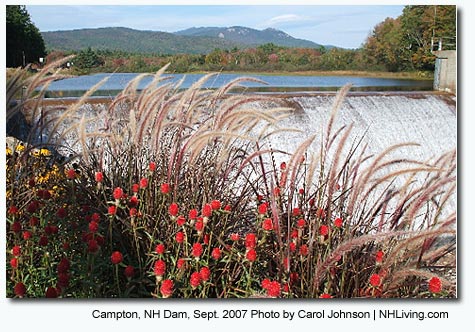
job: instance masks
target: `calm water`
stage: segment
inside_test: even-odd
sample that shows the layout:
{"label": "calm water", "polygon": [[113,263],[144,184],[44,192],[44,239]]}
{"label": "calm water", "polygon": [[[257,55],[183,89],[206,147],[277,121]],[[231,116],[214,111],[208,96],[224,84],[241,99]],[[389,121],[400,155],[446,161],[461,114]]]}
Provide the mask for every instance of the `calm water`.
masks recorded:
{"label": "calm water", "polygon": [[[406,91],[413,90],[431,90],[433,85],[432,81],[419,81],[403,79],[372,78],[366,77],[344,76],[289,76],[230,74],[225,74],[214,75],[206,81],[204,85],[205,88],[217,88],[222,86],[239,77],[252,77],[266,82],[266,84],[255,82],[242,82],[241,85],[247,89],[254,91],[284,92],[289,91],[305,91],[336,90],[346,84],[351,82],[354,90],[366,91],[385,90],[402,90]],[[139,74],[133,73],[102,73],[91,75],[81,76],[54,82],[50,85],[48,96],[53,97],[59,97],[78,96],[108,76],[108,79],[95,94],[104,96],[113,95],[124,88],[134,78]],[[188,88],[195,82],[204,76],[202,74],[168,74],[163,77],[169,78],[166,82],[176,83],[185,78],[180,88]],[[144,89],[151,81],[153,77],[145,77],[139,84],[138,89]]]}

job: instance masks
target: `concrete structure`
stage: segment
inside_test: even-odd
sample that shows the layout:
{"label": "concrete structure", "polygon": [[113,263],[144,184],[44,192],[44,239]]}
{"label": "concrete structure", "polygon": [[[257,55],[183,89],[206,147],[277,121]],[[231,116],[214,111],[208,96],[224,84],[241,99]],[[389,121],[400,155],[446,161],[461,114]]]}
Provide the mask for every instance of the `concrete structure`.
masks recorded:
{"label": "concrete structure", "polygon": [[446,50],[444,51],[434,51],[433,54],[437,56],[436,60],[434,78],[434,90],[456,93],[457,73],[457,65],[456,63],[457,55],[455,50]]}

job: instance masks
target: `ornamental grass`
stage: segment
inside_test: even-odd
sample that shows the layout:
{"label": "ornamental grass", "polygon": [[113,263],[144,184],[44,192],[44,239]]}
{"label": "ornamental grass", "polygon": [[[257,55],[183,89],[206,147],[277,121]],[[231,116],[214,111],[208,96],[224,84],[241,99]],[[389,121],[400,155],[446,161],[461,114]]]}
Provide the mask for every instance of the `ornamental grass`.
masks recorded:
{"label": "ornamental grass", "polygon": [[[207,75],[186,90],[167,81],[164,67],[154,75],[152,83],[140,92],[136,88],[145,75],[140,75],[102,109],[92,109],[86,102],[99,85],[70,106],[45,107],[44,92],[49,82],[62,78],[53,71],[60,61],[27,78],[20,69],[7,81],[7,120],[22,112],[33,126],[25,141],[9,140],[6,153],[6,176],[7,296],[30,298],[52,297],[71,298],[343,298],[447,298],[456,297],[455,259],[456,211],[450,211],[456,188],[456,153],[452,150],[430,161],[393,158],[391,152],[413,145],[410,141],[389,147],[379,155],[367,155],[361,141],[350,140],[351,125],[334,129],[339,107],[350,87],[344,87],[338,94],[325,129],[296,142],[294,151],[277,151],[268,143],[275,134],[296,129],[280,127],[280,120],[292,114],[292,109],[277,107],[276,101],[266,96],[230,92],[249,78],[241,78],[215,90],[203,89],[203,83],[214,75]],[[14,107],[11,101],[17,98],[24,85],[24,94]]]}

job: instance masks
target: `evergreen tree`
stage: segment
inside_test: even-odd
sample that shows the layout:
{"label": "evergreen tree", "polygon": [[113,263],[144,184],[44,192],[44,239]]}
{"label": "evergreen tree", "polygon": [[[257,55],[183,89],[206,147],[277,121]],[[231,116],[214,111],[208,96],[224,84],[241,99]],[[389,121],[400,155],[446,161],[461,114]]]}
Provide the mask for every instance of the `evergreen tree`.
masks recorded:
{"label": "evergreen tree", "polygon": [[6,63],[7,67],[14,67],[23,66],[29,63],[38,62],[40,57],[44,57],[46,53],[44,41],[40,32],[36,26],[32,23],[25,6],[15,5],[6,5]]}

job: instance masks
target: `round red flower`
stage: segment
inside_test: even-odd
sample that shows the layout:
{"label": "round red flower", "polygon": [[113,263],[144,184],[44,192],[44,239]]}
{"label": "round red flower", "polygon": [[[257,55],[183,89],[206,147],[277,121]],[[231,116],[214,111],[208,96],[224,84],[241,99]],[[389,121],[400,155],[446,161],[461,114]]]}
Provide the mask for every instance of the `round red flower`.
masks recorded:
{"label": "round red flower", "polygon": [[217,210],[221,208],[221,202],[218,200],[214,200],[211,202],[211,206],[212,210]]}
{"label": "round red flower", "polygon": [[334,221],[334,225],[339,228],[342,226],[343,220],[340,218],[336,218]]}
{"label": "round red flower", "polygon": [[280,296],[281,290],[281,286],[279,282],[277,281],[270,281],[268,287],[266,288],[267,292],[267,295],[271,297],[276,297]]}
{"label": "round red flower", "polygon": [[377,253],[376,251],[375,258],[376,262],[378,263],[382,263],[384,255],[384,252],[382,251],[378,251]]}
{"label": "round red flower", "polygon": [[116,200],[118,200],[122,198],[124,193],[123,194],[123,190],[119,187],[116,187],[113,192],[113,198]]}
{"label": "round red flower", "polygon": [[40,246],[44,246],[48,245],[48,241],[49,243],[47,236],[43,235],[44,236],[41,236],[38,242],[38,243]]}
{"label": "round red flower", "polygon": [[115,215],[116,213],[116,206],[112,205],[113,206],[109,206],[108,209],[108,214],[111,215]]}
{"label": "round red flower", "polygon": [[201,276],[199,272],[193,272],[190,278],[190,284],[192,287],[194,289],[200,285],[201,281]]}
{"label": "round red flower", "polygon": [[132,192],[134,193],[138,193],[140,188],[139,184],[136,183],[132,185]]}
{"label": "round red flower", "polygon": [[306,244],[302,244],[300,247],[300,255],[305,256],[308,254],[308,246]]}
{"label": "round red flower", "polygon": [[60,209],[59,207],[56,213],[56,216],[61,219],[65,218],[67,215],[67,210],[65,208],[61,207]]}
{"label": "round red flower", "polygon": [[11,259],[10,262],[11,267],[14,269],[18,268],[18,258],[15,257]]}
{"label": "round red flower", "polygon": [[266,279],[262,280],[261,284],[262,288],[267,290],[270,285],[270,280],[268,278],[264,278]]}
{"label": "round red flower", "polygon": [[224,211],[229,212],[230,212],[232,208],[231,205],[227,204],[226,206],[225,204]]}
{"label": "round red flower", "polygon": [[257,257],[257,253],[256,253],[255,249],[249,249],[246,253],[246,259],[250,261],[250,262],[254,262],[255,261]]}
{"label": "round red flower", "polygon": [[25,240],[29,240],[32,236],[31,232],[29,231],[24,231],[22,234],[23,239]]}
{"label": "round red flower", "polygon": [[18,209],[17,207],[13,205],[14,206],[10,206],[8,210],[8,213],[12,215],[14,215],[18,214]]}
{"label": "round red flower", "polygon": [[246,249],[255,248],[256,244],[256,235],[253,233],[248,233],[247,235],[246,233],[245,243]]}
{"label": "round red flower", "polygon": [[442,289],[442,285],[441,280],[437,277],[432,277],[429,281],[429,291],[432,293],[439,293]]}
{"label": "round red flower", "polygon": [[172,280],[168,279],[167,279],[163,281],[161,285],[160,290],[161,293],[163,298],[167,298],[170,297],[173,293],[174,283]]}
{"label": "round red flower", "polygon": [[194,243],[192,249],[192,254],[195,258],[199,258],[203,252],[203,248],[201,244],[199,243]]}
{"label": "round red flower", "polygon": [[91,217],[91,220],[97,222],[97,224],[100,220],[100,214],[98,213],[93,213]]}
{"label": "round red flower", "polygon": [[64,256],[58,264],[57,269],[58,273],[67,273],[70,268],[70,261],[65,257]]}
{"label": "round red flower", "polygon": [[180,231],[180,232],[177,233],[175,237],[175,238],[178,244],[179,243],[183,243],[184,239],[184,233]]}
{"label": "round red flower", "polygon": [[98,231],[98,227],[99,227],[98,223],[94,221],[91,221],[89,224],[89,228],[90,232],[94,233]]}
{"label": "round red flower", "polygon": [[166,263],[162,260],[157,260],[154,265],[154,274],[159,277],[164,275],[165,273],[166,267]]}
{"label": "round red flower", "polygon": [[170,203],[169,210],[169,214],[172,216],[177,216],[178,214],[179,208],[177,204],[176,203],[172,203],[171,205]]}
{"label": "round red flower", "polygon": [[152,161],[152,162],[149,163],[149,169],[152,173],[153,172],[156,170],[156,163]]}
{"label": "round red flower", "polygon": [[136,216],[138,212],[136,208],[132,208],[129,210],[129,214],[131,218],[132,217]]}
{"label": "round red flower", "polygon": [[91,239],[89,240],[88,241],[88,252],[93,253],[97,252],[99,250],[99,246],[96,240],[92,239]]}
{"label": "round red flower", "polygon": [[111,256],[111,260],[112,264],[116,264],[114,265],[121,263],[123,259],[123,255],[118,251],[114,251]]}
{"label": "round red flower", "polygon": [[202,231],[204,227],[204,223],[202,218],[198,218],[197,222],[196,220],[194,227],[195,226],[196,231],[200,232]]}
{"label": "round red flower", "polygon": [[305,227],[306,222],[305,221],[304,219],[299,219],[297,222],[297,226],[298,228],[302,228]]}
{"label": "round red flower", "polygon": [[16,245],[12,248],[12,254],[17,257],[19,257],[21,254],[21,250],[20,246]]}
{"label": "round red flower", "polygon": [[140,187],[141,188],[143,189],[147,187],[148,185],[148,179],[146,178],[142,178],[139,183]]}
{"label": "round red flower", "polygon": [[323,299],[331,298],[333,297],[329,294],[325,293],[322,294],[318,297],[321,298],[325,298]]}
{"label": "round red flower", "polygon": [[327,236],[329,232],[329,230],[328,226],[324,225],[321,225],[319,229],[319,234],[322,236]]}
{"label": "round red flower", "polygon": [[163,254],[165,252],[165,248],[164,244],[157,244],[157,245],[155,249],[156,253],[159,254]]}
{"label": "round red flower", "polygon": [[205,281],[209,280],[210,274],[210,269],[207,267],[205,266],[201,268],[199,272],[200,274],[201,280]]}
{"label": "round red flower", "polygon": [[36,200],[34,200],[30,202],[26,209],[27,212],[32,214],[36,212],[40,206],[40,203]]}
{"label": "round red flower", "polygon": [[56,298],[58,297],[58,293],[56,288],[54,287],[48,287],[46,291],[45,296],[47,298]]}
{"label": "round red flower", "polygon": [[290,242],[289,244],[289,248],[290,252],[294,252],[296,250],[296,246],[295,242]]}
{"label": "round red flower", "polygon": [[26,293],[26,288],[25,286],[21,281],[14,286],[14,291],[15,295],[19,297],[23,297]]}
{"label": "round red flower", "polygon": [[162,185],[161,183],[160,190],[162,194],[168,194],[170,191],[170,187],[168,183],[163,183]]}
{"label": "round red flower", "polygon": [[215,260],[219,260],[221,256],[221,250],[217,247],[213,249],[211,253],[211,257]]}
{"label": "round red flower", "polygon": [[264,230],[269,231],[273,230],[274,227],[272,219],[268,218],[267,218],[263,220],[262,226]]}
{"label": "round red flower", "polygon": [[21,223],[18,221],[16,221],[12,223],[10,227],[11,231],[13,231],[15,233],[19,233],[22,229]]}
{"label": "round red flower", "polygon": [[230,234],[230,239],[235,242],[238,241],[239,241],[240,237],[238,233],[234,233]]}
{"label": "round red flower", "polygon": [[134,267],[130,265],[128,265],[124,270],[124,274],[126,278],[132,278],[134,276],[135,272]]}
{"label": "round red flower", "polygon": [[372,274],[369,280],[370,285],[374,287],[376,287],[380,286],[381,282],[381,279],[379,275],[377,274]]}
{"label": "round red flower", "polygon": [[282,162],[280,165],[280,169],[283,170],[285,170],[287,166],[286,163],[287,162]]}
{"label": "round red flower", "polygon": [[179,258],[177,261],[176,265],[178,269],[180,269],[184,267],[185,263],[186,262],[184,258]]}
{"label": "round red flower", "polygon": [[95,178],[96,182],[100,182],[99,183],[103,181],[103,173],[101,172],[96,172],[95,174]]}
{"label": "round red flower", "polygon": [[179,227],[183,226],[185,224],[186,220],[184,216],[181,215],[177,217],[176,222]]}
{"label": "round red flower", "polygon": [[210,217],[212,214],[212,206],[209,204],[205,204],[202,210],[202,216],[205,217]]}
{"label": "round red flower", "polygon": [[300,209],[297,207],[295,208],[293,208],[292,213],[293,216],[299,216],[301,213]]}
{"label": "round red flower", "polygon": [[198,215],[198,211],[195,209],[193,209],[189,211],[189,215],[188,215],[190,220],[192,220],[196,219]]}
{"label": "round red flower", "polygon": [[73,169],[68,169],[66,175],[67,173],[67,177],[68,179],[72,179],[76,178],[76,171]]}

